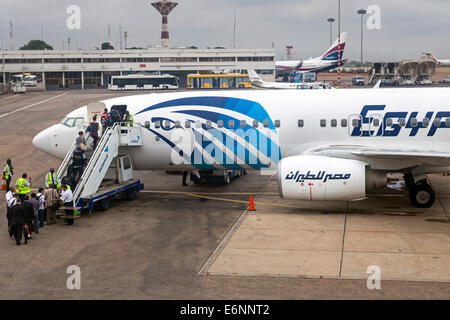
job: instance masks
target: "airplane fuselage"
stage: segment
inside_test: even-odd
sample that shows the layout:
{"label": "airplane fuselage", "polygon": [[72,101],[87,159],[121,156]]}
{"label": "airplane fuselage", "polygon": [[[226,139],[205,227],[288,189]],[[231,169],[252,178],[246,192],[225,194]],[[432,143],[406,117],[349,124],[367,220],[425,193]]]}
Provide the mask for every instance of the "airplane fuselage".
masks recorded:
{"label": "airplane fuselage", "polygon": [[[282,158],[316,152],[331,146],[394,150],[401,148],[446,153],[450,151],[450,90],[440,88],[422,89],[313,90],[307,91],[285,90],[273,90],[201,92],[154,94],[117,98],[103,101],[109,109],[112,105],[126,104],[134,117],[135,124],[143,127],[142,138],[145,144],[141,147],[131,147],[124,151],[131,155],[136,169],[149,170],[186,168],[191,169],[259,169],[276,166]],[[67,128],[62,123],[45,130],[32,141],[37,147],[59,158],[64,158],[80,127]],[[415,160],[401,159],[368,163],[377,169],[391,171],[400,171],[417,165]],[[71,113],[67,117],[82,117],[87,121],[86,106]],[[361,156],[344,154],[343,158],[361,159]],[[428,172],[436,170],[429,166]]]}

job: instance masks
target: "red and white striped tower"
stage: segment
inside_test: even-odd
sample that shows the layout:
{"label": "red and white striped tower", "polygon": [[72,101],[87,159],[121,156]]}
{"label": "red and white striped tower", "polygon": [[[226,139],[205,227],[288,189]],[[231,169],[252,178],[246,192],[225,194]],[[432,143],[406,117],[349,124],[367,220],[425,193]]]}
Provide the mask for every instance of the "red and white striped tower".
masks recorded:
{"label": "red and white striped tower", "polygon": [[156,2],[150,4],[162,15],[161,41],[161,45],[166,48],[169,47],[169,41],[168,20],[168,16],[171,12],[178,4],[169,0],[163,0]]}

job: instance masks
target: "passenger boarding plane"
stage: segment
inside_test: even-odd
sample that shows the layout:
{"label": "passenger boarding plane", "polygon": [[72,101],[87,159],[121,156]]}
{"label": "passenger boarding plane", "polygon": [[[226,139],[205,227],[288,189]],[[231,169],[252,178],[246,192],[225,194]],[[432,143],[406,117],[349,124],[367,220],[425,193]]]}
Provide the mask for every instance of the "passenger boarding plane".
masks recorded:
{"label": "passenger boarding plane", "polygon": [[343,62],[343,54],[345,49],[347,36],[347,32],[341,33],[341,47],[339,51],[339,39],[337,39],[333,45],[321,56],[303,61],[304,60],[288,61],[276,61],[276,71],[277,75],[281,75],[285,74],[288,75],[295,71],[306,72],[311,72],[318,73],[326,71],[337,68],[339,61],[339,57],[338,52],[340,52],[341,65]]}
{"label": "passenger boarding plane", "polygon": [[[355,200],[364,199],[368,192],[387,186],[387,173],[402,173],[410,192],[410,199],[414,206],[425,208],[432,206],[435,201],[435,193],[427,181],[427,173],[450,173],[450,90],[446,88],[430,88],[418,89],[408,88],[404,89],[318,90],[273,90],[192,92],[153,94],[114,98],[103,102],[109,109],[114,105],[126,105],[134,117],[135,125],[142,133],[140,146],[123,149],[132,159],[133,167],[138,170],[165,170],[170,169],[195,170],[254,169],[277,168],[280,195],[287,199],[310,200]],[[88,107],[84,106],[68,114],[63,121],[39,133],[33,140],[33,144],[39,149],[61,159],[65,157],[83,123],[88,122]],[[105,149],[99,152],[109,152]]]}

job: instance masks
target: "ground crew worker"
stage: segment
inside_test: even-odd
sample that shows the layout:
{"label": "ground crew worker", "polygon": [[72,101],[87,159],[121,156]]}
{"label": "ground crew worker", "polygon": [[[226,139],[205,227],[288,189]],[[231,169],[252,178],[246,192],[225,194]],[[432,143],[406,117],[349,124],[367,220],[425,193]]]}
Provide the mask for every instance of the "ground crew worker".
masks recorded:
{"label": "ground crew worker", "polygon": [[60,188],[60,183],[58,178],[57,173],[56,174],[54,168],[52,168],[51,167],[50,172],[48,172],[46,176],[46,180],[45,182],[46,188],[49,188],[50,184],[52,184],[56,186],[58,188]]}
{"label": "ground crew worker", "polygon": [[6,182],[6,191],[7,193],[10,189],[10,184],[12,177],[13,173],[13,169],[12,164],[10,159],[7,159],[7,161],[4,167],[3,172],[3,176]]}
{"label": "ground crew worker", "polygon": [[125,121],[127,126],[132,127],[134,124],[134,120],[132,116],[129,112],[130,111],[126,111],[125,116]]}
{"label": "ground crew worker", "polygon": [[31,184],[31,178],[30,176],[29,181],[25,180],[27,179],[27,175],[25,172],[22,176],[22,178],[21,179],[20,177],[16,183],[17,188],[17,192],[21,201],[22,202],[26,201],[25,200],[26,195],[32,191],[30,190]]}

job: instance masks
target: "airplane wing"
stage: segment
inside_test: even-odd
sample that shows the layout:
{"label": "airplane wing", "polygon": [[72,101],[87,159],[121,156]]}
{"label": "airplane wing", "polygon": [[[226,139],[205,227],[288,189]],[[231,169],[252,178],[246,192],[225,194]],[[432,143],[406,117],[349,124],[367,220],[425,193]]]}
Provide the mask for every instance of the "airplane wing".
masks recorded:
{"label": "airplane wing", "polygon": [[348,146],[330,145],[328,146],[323,146],[309,151],[308,153],[333,157],[360,160],[369,164],[372,168],[390,170],[400,170],[414,167],[427,165],[436,166],[450,166],[450,153],[421,150],[400,149],[394,150],[369,148],[361,146]]}

